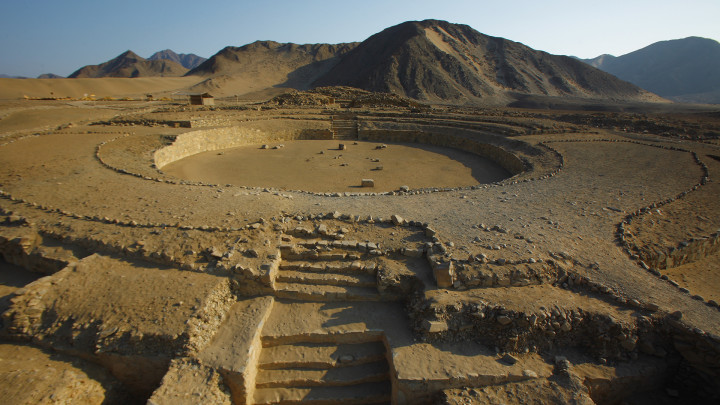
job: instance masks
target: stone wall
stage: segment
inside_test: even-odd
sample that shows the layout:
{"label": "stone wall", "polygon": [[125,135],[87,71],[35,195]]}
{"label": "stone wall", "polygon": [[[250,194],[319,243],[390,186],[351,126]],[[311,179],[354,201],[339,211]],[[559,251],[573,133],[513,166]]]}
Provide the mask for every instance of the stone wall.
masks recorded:
{"label": "stone wall", "polygon": [[359,139],[368,141],[389,142],[419,143],[453,148],[466,151],[489,159],[495,162],[514,175],[524,171],[524,165],[521,159],[497,146],[479,142],[470,139],[441,134],[416,131],[388,130],[364,130],[359,132]]}
{"label": "stone wall", "polygon": [[690,241],[682,241],[678,247],[669,249],[665,251],[656,251],[649,247],[640,247],[639,256],[650,268],[662,269],[666,269],[675,267],[701,260],[714,254],[720,252],[720,231],[714,233],[707,237],[690,239]]}
{"label": "stone wall", "polygon": [[171,145],[155,151],[154,156],[155,166],[159,169],[172,162],[201,152],[225,149],[251,144],[257,144],[281,141],[317,139],[332,139],[332,133],[329,128],[329,123],[321,121],[305,121],[276,119],[271,121],[249,122],[247,124],[230,127],[193,131],[179,135]]}
{"label": "stone wall", "polygon": [[466,151],[492,160],[514,175],[521,173],[527,169],[524,162],[517,156],[509,151],[518,151],[530,155],[535,155],[541,153],[524,142],[510,139],[506,137],[478,131],[474,131],[434,126],[408,125],[393,123],[361,122],[358,128],[358,138],[362,140],[373,141],[418,143],[453,148]]}

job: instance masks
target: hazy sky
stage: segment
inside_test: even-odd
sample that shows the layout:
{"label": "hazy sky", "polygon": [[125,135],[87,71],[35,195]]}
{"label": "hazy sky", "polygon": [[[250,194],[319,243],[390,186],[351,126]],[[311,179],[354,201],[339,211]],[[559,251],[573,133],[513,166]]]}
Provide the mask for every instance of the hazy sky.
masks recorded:
{"label": "hazy sky", "polygon": [[258,40],[303,43],[332,43],[360,41],[386,28],[408,20],[440,19],[469,25],[484,34],[503,37],[549,53],[571,55],[588,58],[607,53],[619,56],[658,41],[698,36],[720,40],[720,0],[557,0],[470,1],[438,0],[395,1],[391,0],[326,1],[322,0],[235,0],[0,0],[0,74],[34,76],[48,72],[66,76],[84,65],[102,63],[129,49],[146,58],[156,51],[166,49],[208,57],[228,45],[239,46]]}

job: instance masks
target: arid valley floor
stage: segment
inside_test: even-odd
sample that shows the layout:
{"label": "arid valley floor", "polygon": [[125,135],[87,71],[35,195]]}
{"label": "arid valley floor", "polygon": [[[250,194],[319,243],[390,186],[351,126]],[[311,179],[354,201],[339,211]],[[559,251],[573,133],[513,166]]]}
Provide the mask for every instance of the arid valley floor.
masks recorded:
{"label": "arid valley floor", "polygon": [[720,390],[720,117],[719,112],[608,112],[403,106],[395,99],[347,93],[331,102],[315,93],[294,97],[295,103],[218,101],[215,107],[194,107],[168,101],[19,100],[2,102],[0,112],[0,397],[15,403],[283,404],[290,403],[443,403],[447,404],[522,403],[631,404],[716,403]]}

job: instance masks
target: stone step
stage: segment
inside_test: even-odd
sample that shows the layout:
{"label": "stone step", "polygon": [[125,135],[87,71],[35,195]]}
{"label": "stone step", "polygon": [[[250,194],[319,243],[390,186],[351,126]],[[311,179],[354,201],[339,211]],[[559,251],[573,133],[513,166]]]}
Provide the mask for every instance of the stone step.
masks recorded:
{"label": "stone step", "polygon": [[259,370],[256,379],[256,388],[292,387],[348,386],[364,383],[386,381],[390,379],[387,361],[384,359],[377,362],[345,367],[337,367],[328,369],[322,368],[301,368],[271,369]]}
{"label": "stone step", "polygon": [[386,349],[383,343],[379,341],[360,343],[311,343],[303,342],[292,344],[283,344],[265,347],[262,349],[258,363],[259,369],[278,369],[295,367],[318,368],[326,368],[350,366],[375,362],[385,359],[385,353]]}
{"label": "stone step", "polygon": [[376,279],[373,275],[361,273],[350,275],[336,273],[318,272],[307,272],[281,269],[276,276],[276,282],[292,283],[307,284],[366,287],[376,287],[377,283]]}
{"label": "stone step", "polygon": [[[310,236],[300,237],[295,236],[299,239],[297,244],[301,247],[308,249],[324,248],[341,249],[347,252],[366,252],[374,249],[378,249],[378,243],[368,241],[364,242],[355,240],[338,240],[323,238],[318,238],[314,235]],[[280,249],[284,251],[288,251],[294,246],[290,244],[285,245],[281,245]]]}
{"label": "stone step", "polygon": [[287,251],[282,254],[284,260],[310,260],[314,261],[325,260],[330,260],[334,261],[343,260],[358,260],[362,257],[362,253],[357,251],[349,251],[342,249],[333,249],[329,251],[318,252],[311,249],[302,250]]}
{"label": "stone step", "polygon": [[337,331],[313,332],[290,335],[265,335],[261,337],[261,342],[263,349],[271,347],[286,345],[303,346],[310,344],[315,344],[339,346],[345,344],[350,344],[354,345],[375,342],[379,342],[383,337],[383,330],[369,329],[360,324],[353,324],[351,325],[337,325],[343,330]]}
{"label": "stone step", "polygon": [[282,261],[278,269],[283,270],[290,270],[306,272],[331,273],[356,274],[367,274],[372,275],[376,274],[377,266],[376,262],[370,262],[357,260],[353,261],[288,261]]}
{"label": "stone step", "polygon": [[260,388],[255,390],[254,403],[259,405],[282,404],[325,405],[342,403],[348,405],[389,403],[391,399],[391,385],[389,381],[384,381],[337,387],[302,387],[280,388]]}
{"label": "stone step", "polygon": [[275,282],[275,293],[276,297],[298,300],[313,301],[384,301],[396,299],[398,297],[386,296],[381,296],[375,288],[347,286],[319,285]]}

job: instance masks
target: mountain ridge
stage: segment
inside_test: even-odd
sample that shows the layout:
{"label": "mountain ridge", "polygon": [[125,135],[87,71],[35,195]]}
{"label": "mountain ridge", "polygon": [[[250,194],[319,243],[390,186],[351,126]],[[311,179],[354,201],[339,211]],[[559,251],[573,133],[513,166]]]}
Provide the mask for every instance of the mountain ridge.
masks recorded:
{"label": "mountain ridge", "polygon": [[584,62],[664,97],[686,102],[711,102],[720,103],[720,43],[711,39],[699,37],[689,37],[680,39],[660,41],[621,56],[602,55],[591,59],[580,59]]}
{"label": "mountain ridge", "polygon": [[223,88],[236,88],[247,85],[253,91],[272,87],[305,90],[309,89],[311,83],[337,63],[340,57],[358,44],[356,43],[326,44],[305,44],[283,43],[272,41],[257,41],[239,47],[227,46],[198,66],[188,72],[185,76],[197,76],[205,79],[192,88],[191,91],[223,91]]}
{"label": "mountain ridge", "polygon": [[132,78],[136,77],[175,76],[182,76],[188,70],[176,62],[168,60],[146,60],[129,50],[108,61],[97,65],[88,65],[81,68],[72,73],[68,78],[91,78],[114,77],[121,77]]}
{"label": "mountain ridge", "polygon": [[193,69],[208,59],[194,54],[187,54],[181,53],[179,54],[170,49],[164,49],[166,50],[158,51],[151,55],[147,60],[169,60],[177,63],[181,65],[187,69]]}

